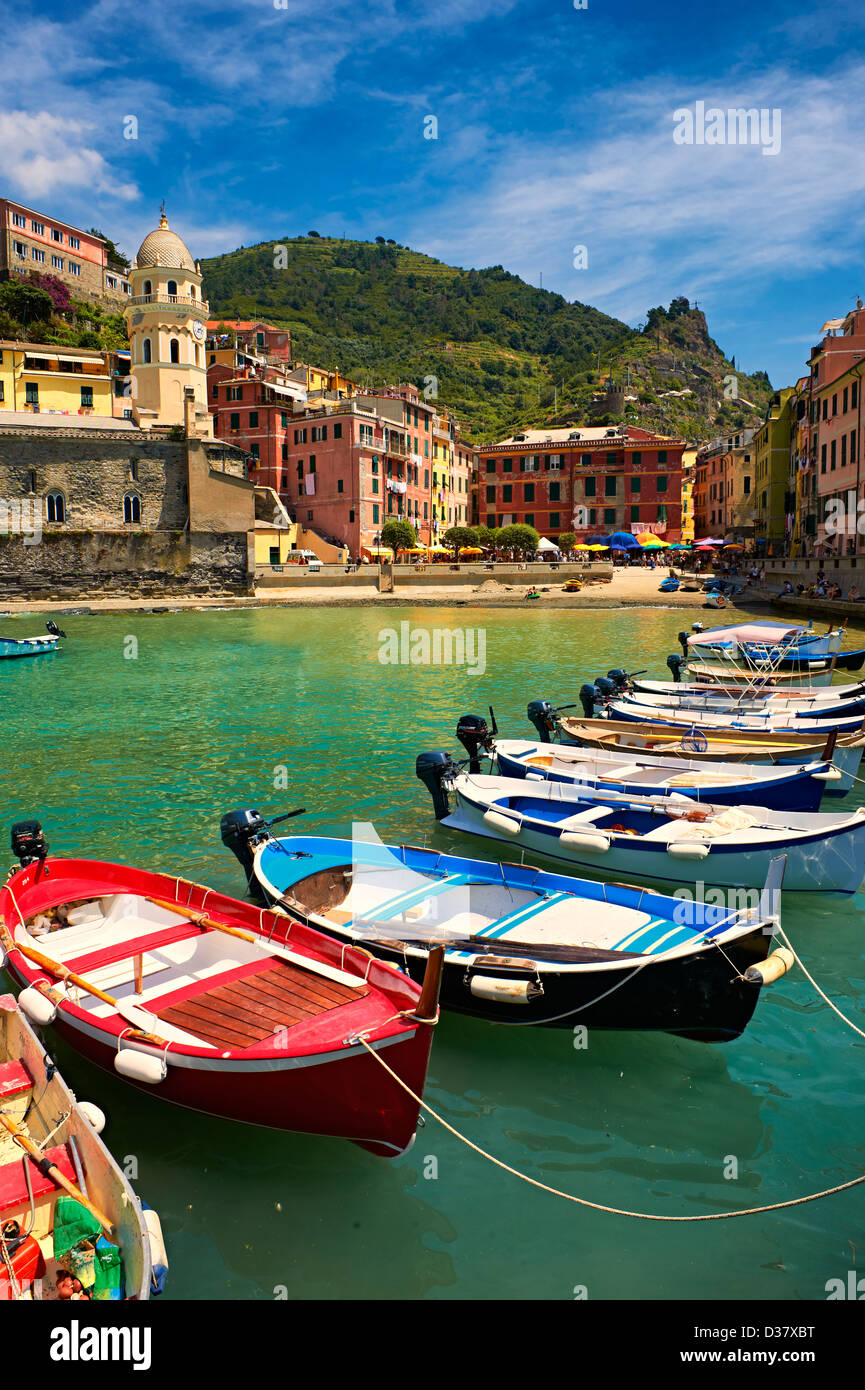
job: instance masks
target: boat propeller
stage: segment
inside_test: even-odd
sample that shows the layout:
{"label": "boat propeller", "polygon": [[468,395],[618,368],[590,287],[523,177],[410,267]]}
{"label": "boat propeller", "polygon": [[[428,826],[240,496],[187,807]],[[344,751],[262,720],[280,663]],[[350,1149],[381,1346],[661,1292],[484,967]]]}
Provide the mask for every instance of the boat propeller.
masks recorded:
{"label": "boat propeller", "polygon": [[437,750],[420,753],[416,760],[416,775],[424,784],[432,796],[436,818],[442,820],[450,811],[446,784],[459,772],[459,768],[447,752]]}
{"label": "boat propeller", "polygon": [[56,636],[66,638],[67,634],[52,620],[48,620],[46,623],[46,629],[52,636]]}

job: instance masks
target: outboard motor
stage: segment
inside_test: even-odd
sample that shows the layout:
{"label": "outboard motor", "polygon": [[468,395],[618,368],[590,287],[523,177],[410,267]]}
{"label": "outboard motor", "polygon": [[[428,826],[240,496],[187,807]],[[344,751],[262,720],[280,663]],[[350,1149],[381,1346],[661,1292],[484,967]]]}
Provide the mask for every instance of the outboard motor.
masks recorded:
{"label": "outboard motor", "polygon": [[255,896],[263,900],[261,890],[257,888],[254,872],[254,848],[268,832],[264,821],[259,811],[248,809],[238,809],[223,815],[220,824],[221,839],[224,845],[232,851],[242,866],[248,886]]}
{"label": "outboard motor", "polygon": [[479,753],[482,749],[491,756],[494,750],[491,732],[484,717],[469,714],[461,716],[455,734],[469,755],[469,770],[473,773],[479,773],[481,769]]}
{"label": "outboard motor", "polygon": [[692,631],[697,634],[704,632],[704,627],[701,622],[697,621],[692,624]]}
{"label": "outboard motor", "polygon": [[50,635],[66,638],[66,633],[52,620],[48,620],[46,623],[46,629]]}
{"label": "outboard motor", "polygon": [[613,682],[617,694],[628,690],[630,678],[628,672],[621,668],[614,668],[607,672],[607,679]]}
{"label": "outboard motor", "polygon": [[680,631],[677,638],[682,648],[684,658],[687,660],[688,656],[688,640],[689,634],[684,631]]}
{"label": "outboard motor", "polygon": [[584,716],[589,719],[594,718],[596,713],[596,702],[601,699],[595,685],[586,683],[581,686],[579,694],[579,698],[583,708]]}
{"label": "outboard motor", "polygon": [[13,823],[11,830],[11,849],[23,868],[36,861],[44,861],[47,857],[49,847],[43,836],[41,824],[34,819]]}
{"label": "outboard motor", "polygon": [[459,771],[448,753],[436,750],[419,754],[416,760],[416,775],[424,784],[432,796],[436,818],[441,821],[450,811],[446,782]]}
{"label": "outboard motor", "polygon": [[595,683],[596,700],[601,704],[605,706],[613,699],[617,696],[619,692],[615,682],[605,677],[599,677]]}
{"label": "outboard motor", "polygon": [[529,720],[538,732],[539,738],[542,743],[551,743],[550,735],[555,729],[555,710],[548,700],[536,700],[529,703],[527,707],[527,715]]}
{"label": "outboard motor", "polygon": [[682,670],[686,663],[683,657],[676,654],[670,654],[667,659],[666,663],[673,676],[674,682],[680,682],[682,678]]}

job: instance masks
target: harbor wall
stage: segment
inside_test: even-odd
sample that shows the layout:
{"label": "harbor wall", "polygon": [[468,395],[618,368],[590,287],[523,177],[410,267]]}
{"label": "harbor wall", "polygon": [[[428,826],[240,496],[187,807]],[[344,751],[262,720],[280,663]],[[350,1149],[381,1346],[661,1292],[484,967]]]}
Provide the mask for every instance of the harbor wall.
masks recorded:
{"label": "harbor wall", "polygon": [[[394,589],[407,588],[467,587],[475,588],[489,580],[509,586],[559,585],[572,577],[582,577],[588,582],[608,584],[612,577],[612,565],[600,565],[587,568],[578,564],[560,564],[555,570],[547,563],[530,563],[521,568],[516,565],[498,564],[491,570],[482,566],[437,564],[417,571],[412,565],[395,565],[391,567]],[[379,565],[361,565],[357,570],[347,574],[342,564],[323,564],[317,572],[298,565],[269,566],[259,564],[256,568],[256,586],[263,588],[370,588],[378,592]]]}
{"label": "harbor wall", "polygon": [[160,531],[126,531],[45,531],[39,544],[27,545],[21,536],[0,534],[0,597],[10,599],[76,599],[186,595],[245,594],[251,592],[249,578],[254,566],[251,533]]}

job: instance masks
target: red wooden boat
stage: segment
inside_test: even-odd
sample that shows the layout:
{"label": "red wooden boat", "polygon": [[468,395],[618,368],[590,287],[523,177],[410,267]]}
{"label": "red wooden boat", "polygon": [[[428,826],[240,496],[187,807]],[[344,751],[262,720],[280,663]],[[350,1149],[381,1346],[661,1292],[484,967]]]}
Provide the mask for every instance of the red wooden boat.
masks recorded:
{"label": "red wooden boat", "polygon": [[437,1008],[442,953],[433,961],[422,988],[395,968],[295,921],[282,912],[263,910],[183,879],[98,861],[50,858],[36,822],[13,830],[13,846],[24,862],[0,890],[0,933],[13,977],[24,987],[19,1003],[39,1024],[54,1023],[71,1045],[100,1066],[175,1103],[221,1117],[277,1128],[347,1138],[381,1156],[395,1157],[412,1144],[419,1107],[358,1040],[360,1036],[418,1096],[422,1095]]}

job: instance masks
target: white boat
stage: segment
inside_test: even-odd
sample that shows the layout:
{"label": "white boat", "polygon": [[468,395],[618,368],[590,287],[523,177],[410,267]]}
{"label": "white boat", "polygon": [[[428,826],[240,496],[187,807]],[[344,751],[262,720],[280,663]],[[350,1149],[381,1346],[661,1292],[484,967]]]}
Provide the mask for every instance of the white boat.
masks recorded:
{"label": "white boat", "polygon": [[809,716],[798,714],[793,709],[762,712],[723,711],[710,708],[703,709],[654,704],[646,696],[646,702],[624,698],[610,701],[604,707],[612,719],[638,723],[651,722],[708,728],[734,729],[743,731],[794,732],[801,737],[826,735],[832,729],[849,733],[862,731],[863,713],[846,716],[835,715],[830,708],[818,717],[812,712]]}
{"label": "white boat", "polygon": [[749,681],[734,685],[725,685],[721,678],[714,684],[698,681],[681,681],[646,679],[639,677],[629,678],[628,693],[645,695],[704,700],[725,697],[743,704],[750,702],[775,705],[822,705],[865,697],[865,682],[848,683],[818,688],[800,683],[777,683],[772,676],[751,673]]}
{"label": "white boat", "polygon": [[62,1284],[75,1276],[95,1300],[145,1300],[164,1286],[167,1264],[158,1215],[139,1200],[99,1133],[105,1118],[97,1107],[77,1101],[11,994],[0,996],[0,1300],[51,1301],[64,1295]]}
{"label": "white boat", "polygon": [[652,755],[634,750],[618,751],[497,738],[493,746],[496,770],[500,776],[538,781],[559,781],[599,790],[609,789],[633,795],[661,795],[676,792],[696,800],[737,805],[745,801],[785,810],[817,810],[827,786],[842,781],[842,774],[827,760],[794,765],[774,766],[714,762]]}
{"label": "white boat", "polygon": [[783,854],[787,859],[785,888],[795,891],[855,893],[861,884],[865,867],[865,806],[847,814],[780,812],[754,806],[695,805],[685,797],[629,797],[610,792],[586,791],[557,782],[531,783],[521,780],[460,772],[453,762],[440,768],[440,797],[435,810],[445,826],[507,843],[511,847],[619,879],[663,880],[751,888],[762,886],[772,859]]}
{"label": "white boat", "polygon": [[712,711],[720,714],[765,716],[776,714],[786,720],[829,720],[833,722],[849,718],[865,718],[865,693],[859,691],[851,697],[837,699],[833,689],[815,694],[793,695],[787,692],[743,692],[733,695],[702,689],[684,689],[680,687],[655,693],[643,690],[621,693],[616,702],[631,704],[644,708],[649,707],[655,712],[651,717],[665,717],[657,711],[678,710]]}

